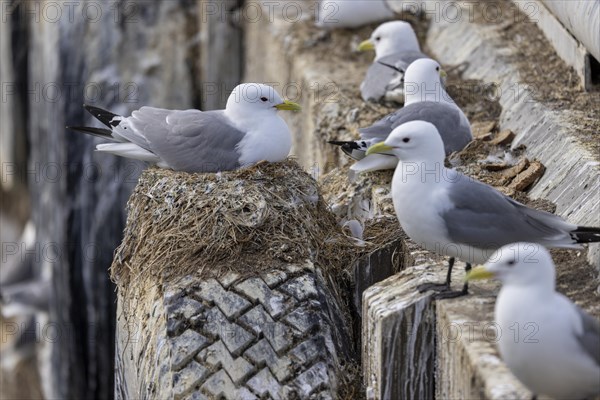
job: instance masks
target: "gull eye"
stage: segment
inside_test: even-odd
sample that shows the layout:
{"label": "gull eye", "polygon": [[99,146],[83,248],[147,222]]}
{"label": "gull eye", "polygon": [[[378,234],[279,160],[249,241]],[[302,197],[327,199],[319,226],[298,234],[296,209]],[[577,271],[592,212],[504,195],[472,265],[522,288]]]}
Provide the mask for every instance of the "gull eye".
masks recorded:
{"label": "gull eye", "polygon": [[381,39],[380,35],[379,37],[378,35],[375,39],[375,41],[380,41]]}
{"label": "gull eye", "polygon": [[439,71],[440,70],[439,65],[437,68],[436,66],[436,71]]}
{"label": "gull eye", "polygon": [[410,140],[410,138],[404,138],[401,140],[405,143],[408,143]]}
{"label": "gull eye", "polygon": [[265,102],[269,99],[266,97],[261,97],[260,100],[264,102]]}
{"label": "gull eye", "polygon": [[507,264],[512,267],[513,266],[515,265],[515,261],[513,260],[509,260]]}

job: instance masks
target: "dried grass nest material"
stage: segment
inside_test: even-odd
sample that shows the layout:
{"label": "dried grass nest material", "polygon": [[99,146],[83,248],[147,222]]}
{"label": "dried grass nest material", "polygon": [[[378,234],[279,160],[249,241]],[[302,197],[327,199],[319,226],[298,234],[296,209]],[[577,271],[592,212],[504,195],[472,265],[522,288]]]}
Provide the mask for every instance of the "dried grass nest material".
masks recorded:
{"label": "dried grass nest material", "polygon": [[192,273],[196,276],[217,276],[229,271],[253,274],[286,263],[300,263],[308,259],[317,263],[327,273],[339,272],[351,262],[356,252],[355,246],[343,233],[337,222],[320,195],[317,184],[296,162],[288,161],[276,163],[263,163],[249,168],[217,174],[193,174],[154,168],[144,171],[127,205],[128,218],[123,241],[117,250],[111,269],[111,277],[122,288],[134,279],[181,277]]}

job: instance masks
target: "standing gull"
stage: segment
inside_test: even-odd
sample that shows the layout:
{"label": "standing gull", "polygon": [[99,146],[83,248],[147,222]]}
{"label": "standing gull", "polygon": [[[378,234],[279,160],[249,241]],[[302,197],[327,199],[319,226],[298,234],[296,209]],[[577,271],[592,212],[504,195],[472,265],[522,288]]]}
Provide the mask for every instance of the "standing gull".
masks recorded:
{"label": "standing gull", "polygon": [[428,56],[421,52],[417,37],[411,25],[403,21],[392,21],[381,24],[373,33],[370,38],[362,42],[358,47],[358,51],[375,50],[375,59],[367,71],[365,78],[360,87],[363,100],[372,102],[393,101],[404,104],[404,73],[410,64],[414,61],[421,58],[428,58]]}
{"label": "standing gull", "polygon": [[600,393],[600,323],[565,297],[555,291],[555,268],[549,252],[540,245],[532,243],[514,243],[503,247],[492,255],[486,265],[474,268],[467,276],[468,280],[496,278],[503,283],[495,303],[495,322],[499,328],[498,345],[500,354],[512,373],[536,395],[545,395],[557,399],[573,399],[596,398]]}
{"label": "standing gull", "polygon": [[333,141],[329,143],[341,145],[344,152],[358,161],[350,169],[354,171],[361,172],[395,168],[398,160],[394,157],[386,154],[375,154],[365,157],[365,153],[368,147],[386,139],[391,132],[397,127],[408,121],[421,120],[434,124],[442,138],[446,155],[463,149],[473,138],[469,121],[465,115],[443,88],[440,77],[446,76],[439,64],[431,59],[420,59],[411,64],[406,73],[406,102],[404,107],[376,122],[372,126],[358,130],[362,139],[355,141]]}
{"label": "standing gull", "polygon": [[160,167],[189,172],[215,172],[235,169],[264,160],[274,162],[286,159],[291,147],[291,134],[285,121],[276,114],[278,110],[301,110],[298,104],[285,100],[270,86],[255,83],[239,84],[229,96],[225,109],[212,111],[188,110],[171,110],[149,107],[145,107],[133,112],[130,117],[123,117],[97,107],[85,106],[83,107],[110,129],[72,126],[67,128],[110,140],[112,143],[100,144],[96,147],[97,151],[110,153],[153,163]]}
{"label": "standing gull", "polygon": [[450,291],[451,272],[455,257],[465,261],[469,270],[471,263],[481,263],[487,260],[490,254],[506,244],[522,241],[538,243],[548,247],[569,248],[573,249],[580,248],[579,243],[600,241],[600,228],[581,227],[567,222],[553,214],[529,208],[492,188],[458,172],[444,167],[444,149],[442,140],[435,126],[426,121],[410,121],[396,128],[385,141],[368,148],[367,155],[383,151],[395,155],[399,160],[392,180],[392,196],[397,217],[403,229],[413,241],[430,251],[450,257],[448,274],[445,284],[423,285],[419,290],[438,289],[446,293],[440,293],[438,298],[454,297],[468,293],[467,284],[458,292]]}

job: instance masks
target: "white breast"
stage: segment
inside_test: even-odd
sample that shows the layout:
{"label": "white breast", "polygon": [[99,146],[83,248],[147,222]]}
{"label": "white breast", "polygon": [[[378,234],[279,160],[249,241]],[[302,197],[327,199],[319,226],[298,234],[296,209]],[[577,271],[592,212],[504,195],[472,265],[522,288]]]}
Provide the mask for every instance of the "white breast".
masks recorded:
{"label": "white breast", "polygon": [[240,165],[248,165],[264,160],[272,162],[282,161],[288,156],[291,148],[291,134],[287,125],[283,119],[275,114],[271,114],[264,118],[254,118],[252,125],[246,125],[240,124],[240,129],[247,130],[247,133],[237,146],[238,151],[240,154]]}
{"label": "white breast", "polygon": [[447,237],[447,232],[440,214],[441,208],[435,213],[438,204],[447,204],[448,200],[444,188],[439,183],[431,182],[424,182],[419,175],[408,175],[402,172],[403,167],[399,164],[394,174],[392,188],[395,211],[403,229],[413,241],[430,251],[440,253],[440,248],[445,248],[448,242]]}
{"label": "white breast", "polygon": [[[592,393],[600,391],[600,367],[583,354],[573,334],[576,328],[572,318],[562,316],[572,314],[570,303],[558,295],[543,301],[535,297],[538,293],[532,293],[526,288],[504,287],[499,294],[496,305],[496,320],[501,330],[498,344],[501,356],[516,377],[535,393],[548,395],[554,398],[586,398]],[[523,305],[535,301],[536,307],[528,307]]]}

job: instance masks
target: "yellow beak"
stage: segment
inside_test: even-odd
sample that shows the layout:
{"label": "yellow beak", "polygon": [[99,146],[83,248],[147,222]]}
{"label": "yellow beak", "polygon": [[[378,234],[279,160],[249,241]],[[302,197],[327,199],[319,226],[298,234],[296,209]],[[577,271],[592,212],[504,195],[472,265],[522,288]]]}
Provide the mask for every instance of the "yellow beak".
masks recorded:
{"label": "yellow beak", "polygon": [[379,142],[371,146],[367,149],[366,154],[367,156],[371,154],[381,153],[392,150],[394,148],[392,147],[387,145],[383,142]]}
{"label": "yellow beak", "polygon": [[284,102],[275,106],[278,110],[298,111],[302,109],[300,105],[296,103],[292,102],[288,100],[285,100]]}
{"label": "yellow beak", "polygon": [[480,265],[475,267],[466,275],[465,280],[466,281],[478,280],[482,280],[489,279],[494,277],[494,274],[486,269],[484,265]]}
{"label": "yellow beak", "polygon": [[440,69],[439,73],[441,78],[444,79],[448,78],[447,77],[447,74],[445,70],[441,69]]}
{"label": "yellow beak", "polygon": [[369,39],[367,39],[360,43],[358,47],[357,46],[357,50],[363,52],[361,51],[375,50],[375,46],[373,42]]}

